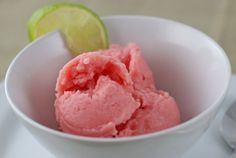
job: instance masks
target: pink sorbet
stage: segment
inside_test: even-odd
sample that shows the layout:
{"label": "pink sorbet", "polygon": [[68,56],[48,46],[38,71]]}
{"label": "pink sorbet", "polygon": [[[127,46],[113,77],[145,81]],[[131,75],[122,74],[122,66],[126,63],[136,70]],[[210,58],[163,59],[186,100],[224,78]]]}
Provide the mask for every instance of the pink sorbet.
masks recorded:
{"label": "pink sorbet", "polygon": [[56,88],[55,113],[60,129],[64,132],[83,136],[98,137],[115,137],[134,136],[159,131],[180,124],[180,113],[177,105],[173,97],[163,90],[157,90],[155,86],[153,76],[151,70],[145,62],[141,54],[140,48],[135,44],[130,44],[124,48],[118,45],[112,45],[110,49],[84,53],[69,61],[62,69],[57,80]]}

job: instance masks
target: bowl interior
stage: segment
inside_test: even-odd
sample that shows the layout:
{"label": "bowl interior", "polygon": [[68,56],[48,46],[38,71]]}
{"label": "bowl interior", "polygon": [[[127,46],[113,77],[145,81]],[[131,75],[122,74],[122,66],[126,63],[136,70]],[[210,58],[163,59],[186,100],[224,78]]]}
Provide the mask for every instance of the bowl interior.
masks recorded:
{"label": "bowl interior", "polygon": [[[168,91],[176,99],[181,111],[182,120],[186,121],[196,116],[215,103],[227,86],[230,70],[227,59],[221,48],[207,36],[192,28],[182,24],[167,20],[157,18],[128,16],[126,17],[122,16],[120,17],[108,17],[103,19],[109,31],[110,43],[116,43],[124,45],[130,42],[134,42],[140,45],[143,55],[153,72],[156,82],[156,86],[161,89]],[[54,113],[55,85],[57,76],[59,71],[66,62],[71,59],[63,40],[58,32],[48,34],[47,38],[42,38],[26,47],[15,59],[11,65],[7,74],[6,81],[7,92],[14,106],[30,118],[41,124],[51,128],[57,129]]]}

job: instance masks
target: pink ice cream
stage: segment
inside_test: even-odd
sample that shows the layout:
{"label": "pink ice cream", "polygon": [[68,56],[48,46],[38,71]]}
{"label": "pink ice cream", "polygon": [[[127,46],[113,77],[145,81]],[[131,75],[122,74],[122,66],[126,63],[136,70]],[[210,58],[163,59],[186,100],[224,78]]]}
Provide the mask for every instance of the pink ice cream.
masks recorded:
{"label": "pink ice cream", "polygon": [[98,137],[115,137],[134,136],[158,131],[175,126],[180,123],[180,115],[178,107],[173,97],[164,91],[156,89],[152,73],[150,69],[142,57],[140,49],[136,44],[130,44],[124,48],[114,44],[110,49],[93,52],[83,53],[70,61],[61,69],[56,86],[56,97],[55,104],[56,118],[59,124],[60,129],[64,132],[83,136]]}

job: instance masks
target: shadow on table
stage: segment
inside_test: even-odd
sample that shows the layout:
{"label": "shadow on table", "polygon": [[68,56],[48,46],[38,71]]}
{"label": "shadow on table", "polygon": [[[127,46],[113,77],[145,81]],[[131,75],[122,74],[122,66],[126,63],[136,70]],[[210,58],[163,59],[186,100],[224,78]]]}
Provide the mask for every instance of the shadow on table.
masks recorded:
{"label": "shadow on table", "polygon": [[[0,93],[0,157],[3,158],[9,148],[9,147],[14,140],[15,132],[19,125],[17,123],[16,117],[12,110],[11,111],[10,106],[8,103],[3,89]],[[3,86],[0,87],[2,89]]]}

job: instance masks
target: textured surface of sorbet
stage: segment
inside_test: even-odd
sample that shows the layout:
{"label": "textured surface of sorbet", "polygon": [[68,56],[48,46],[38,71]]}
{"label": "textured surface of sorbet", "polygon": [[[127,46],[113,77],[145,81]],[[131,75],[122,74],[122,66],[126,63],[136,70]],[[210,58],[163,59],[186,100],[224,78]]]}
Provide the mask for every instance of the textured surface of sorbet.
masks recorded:
{"label": "textured surface of sorbet", "polygon": [[112,45],[110,49],[101,51],[84,53],[69,61],[60,71],[56,86],[56,97],[55,104],[56,118],[62,131],[69,133],[83,136],[100,137],[115,137],[132,136],[154,132],[175,126],[180,123],[180,115],[178,107],[174,99],[168,93],[161,90],[156,90],[153,77],[151,70],[145,62],[141,54],[140,48],[135,44],[129,44],[126,48],[116,45]]}

